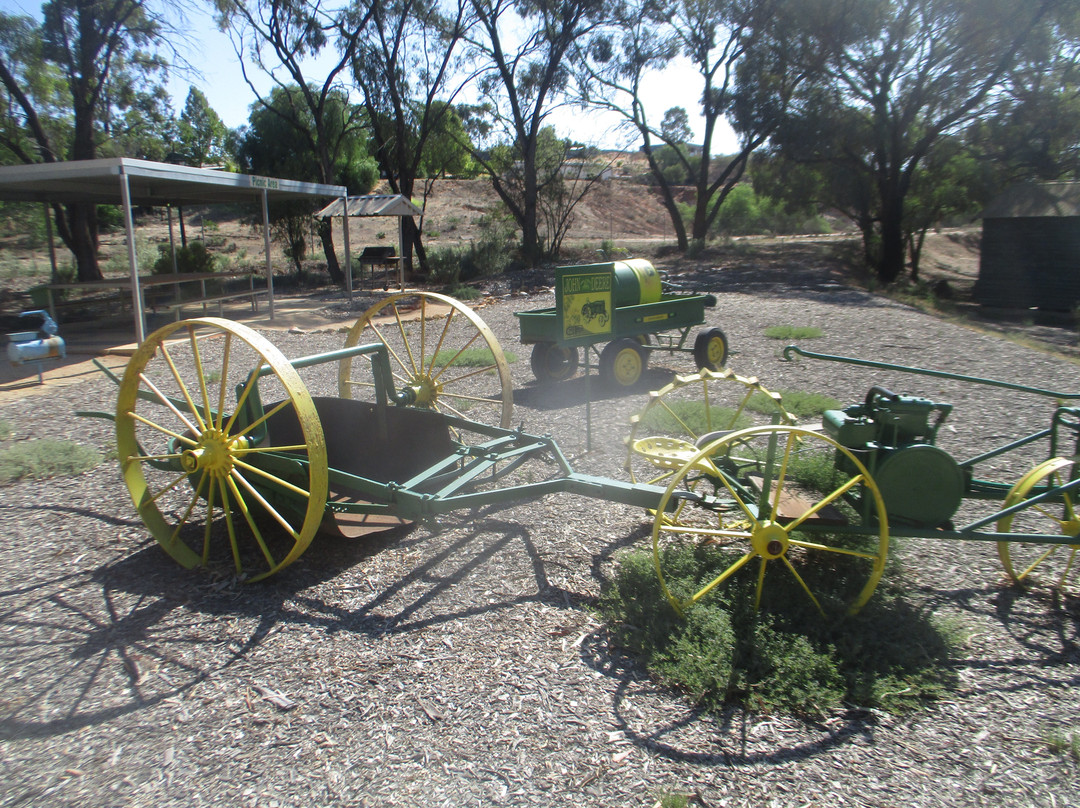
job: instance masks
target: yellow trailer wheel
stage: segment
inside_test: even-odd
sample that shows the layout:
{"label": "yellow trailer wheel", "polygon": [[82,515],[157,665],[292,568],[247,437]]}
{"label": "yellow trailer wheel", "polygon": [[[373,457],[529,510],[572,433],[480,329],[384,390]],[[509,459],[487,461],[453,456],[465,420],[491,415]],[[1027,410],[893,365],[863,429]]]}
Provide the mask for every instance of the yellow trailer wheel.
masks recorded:
{"label": "yellow trailer wheel", "polygon": [[[266,578],[292,563],[307,549],[320,524],[326,504],[328,481],[326,446],[318,414],[305,385],[284,355],[257,332],[241,324],[218,318],[200,318],[173,323],[152,333],[138,348],[126,367],[117,401],[116,432],[121,470],[139,515],[163,549],[186,568],[231,561],[237,575],[247,580]],[[266,424],[271,418],[292,422],[290,444],[276,446]],[[263,417],[248,419],[244,414],[257,399],[267,403]],[[270,369],[255,385],[254,371],[262,367]]]}
{"label": "yellow trailer wheel", "polygon": [[[766,582],[784,584],[786,590],[824,614],[840,609],[854,614],[869,600],[883,572],[888,549],[888,527],[884,501],[868,471],[850,451],[818,432],[791,426],[764,426],[737,431],[704,445],[671,477],[657,507],[652,534],[654,566],[666,597],[679,614],[721,586],[737,581],[753,596],[755,609],[763,605]],[[705,580],[675,581],[665,568],[665,559],[682,544],[706,553],[711,570]],[[859,516],[845,498],[857,492],[873,519],[871,527],[854,531],[844,530],[857,522]],[[714,496],[718,504],[703,507],[693,500],[698,496]]]}
{"label": "yellow trailer wheel", "polygon": [[[472,309],[452,297],[430,292],[412,292],[393,295],[370,307],[351,328],[344,347],[380,342],[387,346],[396,388],[413,390],[415,406],[503,428],[512,426],[513,390],[509,367],[503,351],[492,331]],[[343,398],[374,400],[374,379],[369,354],[341,360],[339,366],[339,395]]]}
{"label": "yellow trailer wheel", "polygon": [[[1068,591],[1080,589],[1080,538],[1075,544],[1045,544],[1001,541],[996,546],[1005,571],[1014,582],[1025,585],[1041,584]],[[1072,493],[1063,493],[1046,501],[1034,503],[999,520],[997,524],[997,532],[1038,533],[1075,537],[1080,536],[1080,515],[1077,511],[1076,499]],[[1008,508],[1045,493],[1050,493],[1071,479],[1075,470],[1075,461],[1059,457],[1043,462],[1024,475],[1009,492],[1003,506]]]}

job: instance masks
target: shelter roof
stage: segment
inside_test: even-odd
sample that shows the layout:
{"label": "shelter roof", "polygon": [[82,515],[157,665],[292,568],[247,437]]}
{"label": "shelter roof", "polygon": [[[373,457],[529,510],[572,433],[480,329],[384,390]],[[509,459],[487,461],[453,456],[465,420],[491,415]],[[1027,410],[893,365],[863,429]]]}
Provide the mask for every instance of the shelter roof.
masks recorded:
{"label": "shelter roof", "polygon": [[1024,218],[1071,217],[1080,216],[1080,183],[1072,182],[1032,183],[1017,185],[1007,190],[990,202],[981,215],[983,219],[1007,218]]}
{"label": "shelter roof", "polygon": [[343,197],[347,192],[346,187],[250,175],[125,158],[98,159],[0,167],[0,199],[13,201],[50,202],[90,202],[102,204],[121,204],[122,196],[119,179],[121,174],[127,175],[133,204],[152,206],[223,202],[252,202],[265,190],[272,199],[307,197]]}
{"label": "shelter roof", "polygon": [[[422,214],[422,210],[402,195],[369,195],[348,197],[348,217],[383,216],[418,216]],[[344,204],[343,200],[339,198],[334,200],[316,215],[323,218],[343,216]]]}

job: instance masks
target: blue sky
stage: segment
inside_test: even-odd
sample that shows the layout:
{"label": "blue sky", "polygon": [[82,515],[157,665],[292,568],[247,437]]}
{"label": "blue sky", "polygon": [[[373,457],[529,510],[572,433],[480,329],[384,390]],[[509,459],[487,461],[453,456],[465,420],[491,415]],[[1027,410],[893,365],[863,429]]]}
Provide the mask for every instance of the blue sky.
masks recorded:
{"label": "blue sky", "polygon": [[[244,81],[239,62],[228,36],[215,28],[210,14],[201,7],[188,10],[186,26],[194,33],[185,51],[186,59],[199,70],[199,75],[182,75],[174,71],[167,83],[177,114],[181,111],[190,86],[196,86],[205,94],[211,106],[228,126],[237,127],[247,122],[249,107],[256,97]],[[643,92],[646,110],[658,124],[666,109],[682,105],[690,114],[691,127],[699,143],[702,129],[701,120],[694,115],[700,93],[699,84],[693,69],[683,64],[653,76]],[[554,112],[550,119],[559,135],[606,148],[636,148],[640,142],[638,138],[613,130],[619,120],[614,116],[589,115],[576,108],[564,108]],[[40,3],[33,0],[0,0],[0,9],[9,14],[26,14],[40,19]],[[736,148],[736,138],[725,126],[715,137],[713,153],[731,153]],[[270,80],[251,69],[251,78],[259,83],[260,93],[270,88]]]}

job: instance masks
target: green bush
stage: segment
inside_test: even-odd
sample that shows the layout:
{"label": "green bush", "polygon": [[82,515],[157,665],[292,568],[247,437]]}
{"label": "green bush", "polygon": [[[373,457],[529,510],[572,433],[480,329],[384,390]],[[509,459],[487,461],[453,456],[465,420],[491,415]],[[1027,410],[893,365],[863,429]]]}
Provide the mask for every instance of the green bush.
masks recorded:
{"label": "green bush", "polygon": [[7,484],[23,478],[43,479],[54,476],[79,474],[97,466],[101,461],[101,454],[96,450],[74,442],[44,439],[21,441],[0,451],[0,484]]}
{"label": "green bush", "polygon": [[[218,257],[211,253],[203,241],[196,240],[190,242],[185,246],[176,247],[176,268],[179,273],[206,273],[215,271]],[[169,245],[158,245],[159,254],[153,265],[153,274],[168,274],[173,272],[173,263],[171,250]]]}
{"label": "green bush", "polygon": [[[785,209],[784,203],[767,196],[759,195],[748,185],[736,185],[724,201],[719,213],[710,230],[710,236],[769,235],[820,234],[832,232],[823,216],[799,211],[790,212]],[[684,219],[688,224],[692,219],[693,207],[687,204],[679,206]]]}
{"label": "green bush", "polygon": [[[615,579],[605,586],[599,607],[611,626],[614,641],[634,654],[654,674],[707,709],[717,710],[731,702],[755,711],[819,716],[846,703],[895,711],[911,709],[946,692],[956,682],[948,661],[956,638],[932,622],[883,583],[857,616],[824,618],[811,606],[798,584],[780,575],[766,580],[769,605],[756,612],[754,608],[757,563],[749,564],[687,611],[685,619],[679,618],[662,593],[649,551],[632,551],[621,558]],[[668,585],[675,591],[696,591],[729,565],[734,556],[711,547],[681,547],[664,550],[662,564]],[[806,581],[828,610],[852,584],[844,579],[843,560],[830,559]]]}

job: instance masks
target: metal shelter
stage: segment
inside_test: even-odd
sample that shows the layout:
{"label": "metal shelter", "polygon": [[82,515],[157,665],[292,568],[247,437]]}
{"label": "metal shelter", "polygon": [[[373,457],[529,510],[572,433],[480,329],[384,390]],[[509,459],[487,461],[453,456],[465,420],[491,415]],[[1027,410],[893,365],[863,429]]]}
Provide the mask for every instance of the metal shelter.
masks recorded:
{"label": "metal shelter", "polygon": [[[392,216],[398,217],[398,265],[399,285],[403,285],[403,276],[402,258],[404,254],[404,217],[422,215],[422,210],[401,194],[376,194],[337,198],[315,215],[321,218],[343,217],[342,230],[348,234],[347,217],[369,217]],[[346,274],[348,295],[351,300],[352,294],[352,269]]]}
{"label": "metal shelter", "polygon": [[[52,203],[82,202],[123,205],[131,278],[122,284],[131,288],[137,338],[140,343],[145,337],[146,326],[140,291],[132,212],[132,206],[177,206],[196,203],[247,202],[261,201],[263,215],[268,305],[271,319],[274,313],[274,303],[268,208],[269,201],[310,197],[339,197],[339,205],[347,196],[347,187],[249,175],[125,158],[106,158],[92,160],[46,163],[0,167],[0,200]],[[348,272],[350,279],[348,233],[346,228],[345,243]]]}

